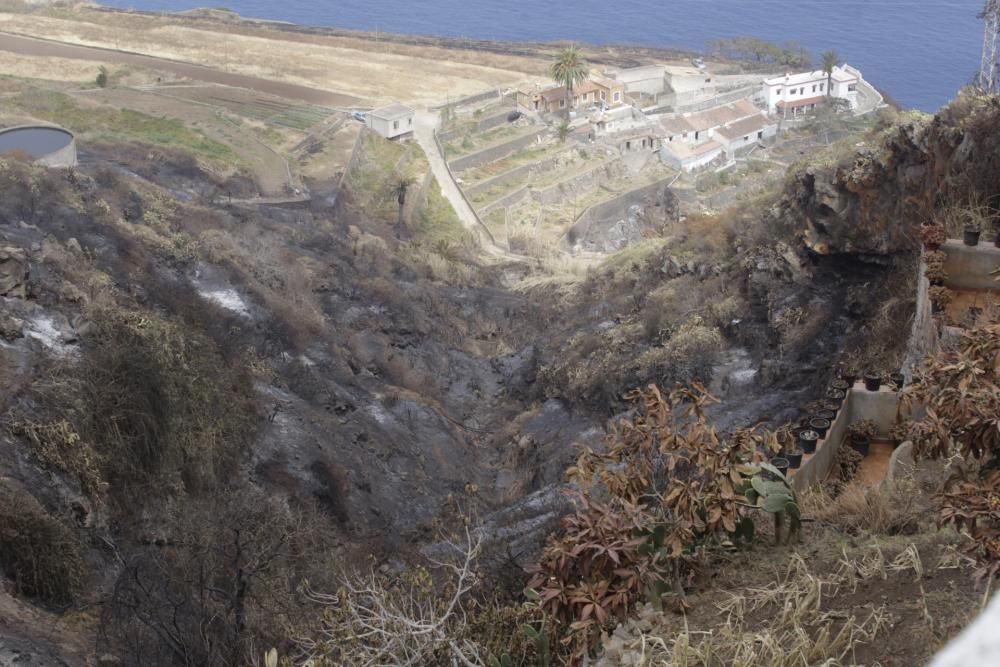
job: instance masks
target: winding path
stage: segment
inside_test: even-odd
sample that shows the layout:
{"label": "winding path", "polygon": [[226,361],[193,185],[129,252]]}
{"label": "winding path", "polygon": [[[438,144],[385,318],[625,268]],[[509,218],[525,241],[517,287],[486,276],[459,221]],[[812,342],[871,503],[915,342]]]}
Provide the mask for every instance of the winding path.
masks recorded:
{"label": "winding path", "polygon": [[509,252],[498,245],[490,232],[480,220],[469,203],[463,195],[438,147],[434,134],[439,122],[439,116],[432,111],[422,110],[415,115],[414,137],[426,155],[432,172],[440,187],[442,194],[451,205],[464,226],[480,238],[481,245],[487,254],[516,261],[524,261],[529,258]]}

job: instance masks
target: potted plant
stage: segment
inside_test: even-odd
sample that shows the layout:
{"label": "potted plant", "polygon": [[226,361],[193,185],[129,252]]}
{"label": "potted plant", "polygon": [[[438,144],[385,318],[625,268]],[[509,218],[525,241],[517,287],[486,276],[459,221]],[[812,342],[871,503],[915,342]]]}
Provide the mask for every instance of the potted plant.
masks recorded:
{"label": "potted plant", "polygon": [[786,458],[778,456],[780,457],[775,457],[770,460],[770,464],[780,472],[782,476],[786,475],[789,468],[789,462]]}
{"label": "potted plant", "polygon": [[826,419],[832,423],[836,415],[835,411],[822,409],[823,410],[814,410],[810,415],[810,419],[815,418]]}
{"label": "potted plant", "polygon": [[899,446],[903,442],[909,438],[910,420],[901,420],[894,424],[889,430],[888,435],[892,443],[894,448]]}
{"label": "potted plant", "polygon": [[803,451],[800,447],[793,445],[781,455],[787,460],[789,469],[797,469],[801,466],[803,455]]}
{"label": "potted plant", "polygon": [[831,424],[830,420],[816,417],[809,420],[809,428],[817,432],[820,438],[825,438]]}
{"label": "potted plant", "polygon": [[874,371],[869,371],[865,373],[864,378],[865,389],[874,392],[878,392],[883,381],[883,375]]}
{"label": "potted plant", "polygon": [[829,382],[829,388],[844,391],[846,392],[850,387],[850,383],[846,380],[841,378],[837,378]]}
{"label": "potted plant", "polygon": [[849,437],[852,448],[863,456],[867,456],[872,439],[877,433],[877,425],[872,419],[860,419],[851,423],[849,427]]}
{"label": "potted plant", "polygon": [[938,313],[941,312],[950,304],[954,297],[953,293],[948,287],[934,285],[930,287],[928,293],[934,312]]}
{"label": "potted plant", "polygon": [[904,374],[900,372],[890,374],[889,379],[890,383],[895,387],[897,391],[902,389],[905,385],[905,378]]}
{"label": "potted plant", "polygon": [[932,285],[943,285],[947,279],[948,275],[945,269],[946,253],[939,251],[932,251],[925,254],[924,258],[925,270],[925,275]]}
{"label": "potted plant", "polygon": [[978,246],[981,232],[981,228],[977,222],[967,221],[963,228],[963,241],[966,246]]}
{"label": "potted plant", "polygon": [[841,374],[841,378],[849,384],[848,389],[852,388],[854,384],[860,375],[860,372],[857,366],[853,363],[849,363],[843,367]]}
{"label": "potted plant", "polygon": [[804,453],[811,454],[816,451],[817,443],[820,437],[816,431],[806,428],[798,432],[798,441],[799,447]]}
{"label": "potted plant", "polygon": [[833,401],[839,402],[843,401],[847,394],[843,390],[833,389],[828,389],[825,394],[826,399]]}
{"label": "potted plant", "polygon": [[920,236],[924,249],[930,251],[936,251],[947,239],[947,235],[943,226],[934,224],[925,224],[921,226]]}
{"label": "potted plant", "polygon": [[831,421],[836,418],[837,413],[841,410],[842,402],[827,399],[820,402],[820,407],[822,411],[829,412],[833,414]]}

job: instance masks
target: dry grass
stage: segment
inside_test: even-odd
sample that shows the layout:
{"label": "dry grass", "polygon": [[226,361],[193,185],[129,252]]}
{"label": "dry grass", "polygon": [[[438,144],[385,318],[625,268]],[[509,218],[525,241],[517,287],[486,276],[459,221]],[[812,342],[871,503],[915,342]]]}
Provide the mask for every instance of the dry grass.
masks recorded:
{"label": "dry grass", "polygon": [[876,487],[870,487],[857,483],[846,486],[840,494],[833,498],[821,487],[816,487],[803,494],[801,504],[806,515],[821,523],[847,534],[893,535],[912,533],[918,528],[921,520],[930,510],[928,501],[913,480],[901,479]]}
{"label": "dry grass", "polygon": [[893,576],[919,580],[926,570],[916,546],[911,545],[890,558],[877,544],[853,559],[844,554],[834,568],[825,570],[811,566],[801,555],[793,554],[784,576],[764,585],[749,587],[740,592],[723,592],[725,598],[715,603],[723,619],[710,629],[694,629],[686,622],[680,632],[671,632],[665,625],[669,619],[648,605],[641,610],[639,619],[616,631],[604,644],[605,653],[597,665],[676,666],[692,665],[750,667],[790,667],[804,665],[856,664],[855,649],[885,634],[892,626],[893,616],[886,604],[870,605],[862,612],[847,600],[870,582],[884,581]]}
{"label": "dry grass", "polygon": [[[39,79],[51,81],[85,83],[92,84],[97,76],[98,70],[102,63],[90,61],[80,61],[66,58],[27,56],[4,51],[0,51],[0,71],[22,78]],[[114,68],[110,63],[103,63],[109,70]]]}
{"label": "dry grass", "polygon": [[439,103],[447,94],[453,98],[480,92],[486,89],[513,85],[525,78],[525,72],[456,61],[452,58],[438,58],[382,52],[368,48],[348,48],[323,44],[304,44],[288,39],[278,31],[258,31],[259,35],[243,35],[176,24],[166,20],[137,21],[126,31],[115,25],[114,18],[104,14],[70,19],[39,15],[0,14],[0,23],[7,31],[85,45],[114,48],[155,56],[198,63],[238,73],[306,85],[353,95],[375,103],[394,101],[423,105]]}

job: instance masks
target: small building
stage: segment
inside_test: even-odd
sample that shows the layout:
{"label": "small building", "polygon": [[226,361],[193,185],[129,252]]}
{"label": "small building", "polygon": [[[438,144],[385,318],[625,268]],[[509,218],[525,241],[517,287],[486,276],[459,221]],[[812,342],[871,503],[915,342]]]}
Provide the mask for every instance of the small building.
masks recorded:
{"label": "small building", "polygon": [[630,95],[644,95],[654,98],[664,93],[666,89],[665,66],[655,64],[617,70],[609,73],[611,78],[621,83],[624,87],[626,93]]}
{"label": "small building", "polygon": [[822,70],[787,75],[764,80],[763,86],[768,114],[785,117],[796,116],[814,109],[827,97],[845,99],[851,109],[857,108],[857,88],[860,78],[859,73],[855,69],[845,65],[844,67],[837,66],[833,68],[829,83],[830,87],[828,92],[828,75]]}
{"label": "small building", "polygon": [[722,105],[702,111],[664,117],[659,122],[664,144],[672,143],[679,140],[691,145],[707,142],[713,138],[713,131],[723,126],[748,118],[761,115],[761,111],[749,100],[744,99],[730,104]]}
{"label": "small building", "polygon": [[370,111],[365,118],[366,126],[386,138],[392,140],[404,140],[412,137],[414,129],[414,109],[401,104],[396,103]]}
{"label": "small building", "polygon": [[766,139],[774,137],[777,133],[777,122],[769,119],[762,114],[758,114],[723,126],[713,131],[713,140],[718,142],[724,149],[729,159],[735,158],[740,152],[753,146]]}
{"label": "small building", "polygon": [[[572,108],[612,108],[626,103],[625,87],[622,83],[597,74],[591,74],[588,79],[577,84],[572,91]],[[517,95],[518,105],[531,110],[550,113],[556,113],[564,111],[569,100],[564,86],[543,88],[536,86],[527,86],[518,89]]]}
{"label": "small building", "polygon": [[661,160],[668,165],[689,172],[709,164],[721,156],[724,149],[718,142],[710,140],[703,143],[693,145],[679,141],[672,143],[662,143],[660,154]]}

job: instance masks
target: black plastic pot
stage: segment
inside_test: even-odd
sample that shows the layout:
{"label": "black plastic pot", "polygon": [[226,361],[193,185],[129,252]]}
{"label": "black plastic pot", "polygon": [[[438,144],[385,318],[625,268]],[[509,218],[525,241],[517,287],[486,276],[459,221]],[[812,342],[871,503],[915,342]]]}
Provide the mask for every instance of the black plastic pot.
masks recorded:
{"label": "black plastic pot", "polygon": [[778,469],[782,474],[782,475],[786,475],[790,465],[788,459],[781,457],[775,457],[770,460],[770,464],[774,467]]}
{"label": "black plastic pot", "polygon": [[966,227],[963,231],[963,241],[966,246],[978,246],[981,232],[978,228],[970,228]]}
{"label": "black plastic pot", "polygon": [[864,380],[866,390],[875,392],[878,391],[882,383],[882,376],[875,373],[865,373]]}
{"label": "black plastic pot", "polygon": [[813,418],[826,419],[832,423],[836,416],[836,411],[824,409],[813,412],[810,416],[811,420]]}
{"label": "black plastic pot", "polygon": [[905,385],[905,376],[901,373],[894,373],[890,375],[890,382],[898,389],[896,390],[902,389]]}
{"label": "black plastic pot", "polygon": [[826,399],[833,401],[842,402],[847,394],[844,391],[835,389],[828,389],[825,395]]}
{"label": "black plastic pot", "polygon": [[827,432],[829,429],[831,424],[830,420],[823,418],[812,418],[809,423],[809,427],[818,434],[821,439],[826,437]]}
{"label": "black plastic pot", "polygon": [[829,388],[832,389],[844,391],[846,392],[850,388],[850,384],[847,380],[843,379],[833,379],[829,384]]}
{"label": "black plastic pot", "polygon": [[799,451],[798,453],[785,453],[783,457],[787,459],[790,470],[791,469],[798,469],[801,465],[803,456],[803,452]]}
{"label": "black plastic pot", "polygon": [[851,447],[856,451],[863,456],[867,456],[870,445],[870,438],[858,438],[854,436],[851,436],[850,441]]}
{"label": "black plastic pot", "polygon": [[819,434],[815,431],[811,429],[804,429],[798,432],[798,444],[802,451],[807,454],[815,453]]}
{"label": "black plastic pot", "polygon": [[827,400],[823,400],[821,404],[823,410],[832,413],[834,416],[831,421],[835,418],[842,406],[842,401]]}

